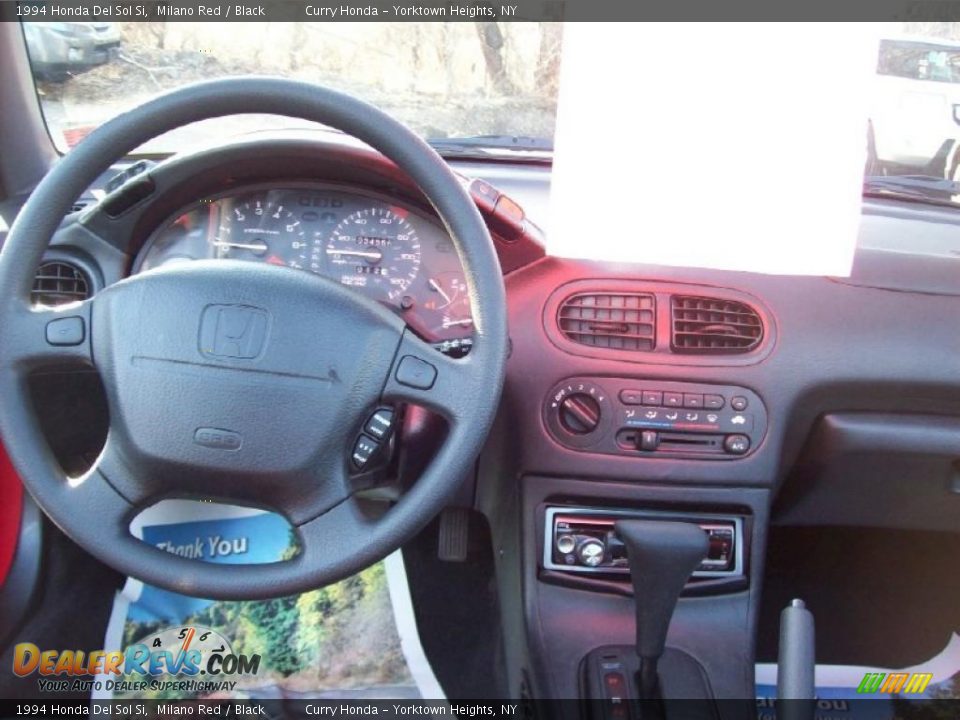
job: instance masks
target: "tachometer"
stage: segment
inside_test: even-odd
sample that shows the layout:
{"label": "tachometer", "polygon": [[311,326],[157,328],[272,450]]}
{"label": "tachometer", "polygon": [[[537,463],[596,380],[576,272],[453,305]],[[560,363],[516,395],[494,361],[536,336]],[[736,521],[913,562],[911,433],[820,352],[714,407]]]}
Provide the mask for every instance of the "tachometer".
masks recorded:
{"label": "tachometer", "polygon": [[[374,291],[371,295],[395,301],[406,292],[418,275],[421,261],[420,240],[414,228],[406,219],[406,211],[400,208],[383,206],[360,210],[343,219],[333,231],[324,248],[329,274],[344,284]],[[316,236],[314,250],[323,246],[323,238]]]}
{"label": "tachometer", "polygon": [[214,249],[214,257],[247,260],[254,260],[319,272],[323,271],[322,256],[314,257],[299,219],[280,203],[257,196],[225,208],[215,235],[209,240]]}

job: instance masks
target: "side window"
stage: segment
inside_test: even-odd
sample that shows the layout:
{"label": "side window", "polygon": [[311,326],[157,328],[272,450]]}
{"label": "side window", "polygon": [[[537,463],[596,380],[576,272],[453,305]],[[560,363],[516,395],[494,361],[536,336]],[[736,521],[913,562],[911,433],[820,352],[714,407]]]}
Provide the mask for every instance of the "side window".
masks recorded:
{"label": "side window", "polygon": [[883,40],[880,44],[877,73],[881,75],[893,76],[916,80],[956,83],[960,82],[960,46],[956,49],[934,45]]}

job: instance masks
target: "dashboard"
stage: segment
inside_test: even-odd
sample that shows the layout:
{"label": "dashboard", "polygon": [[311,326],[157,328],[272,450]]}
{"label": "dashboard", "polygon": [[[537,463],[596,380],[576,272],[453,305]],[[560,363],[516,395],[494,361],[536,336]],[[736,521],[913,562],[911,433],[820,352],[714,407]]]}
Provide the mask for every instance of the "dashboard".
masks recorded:
{"label": "dashboard", "polygon": [[[473,475],[456,501],[484,512],[509,594],[504,619],[509,636],[526,639],[533,657],[551,659],[533,675],[548,695],[576,697],[579,662],[600,642],[624,642],[634,614],[614,586],[588,573],[558,572],[549,548],[559,530],[548,519],[549,508],[698,513],[732,519],[744,588],[760,588],[772,498],[779,493],[776,517],[798,524],[824,523],[947,531],[956,528],[956,510],[944,488],[959,454],[934,424],[960,416],[955,357],[960,346],[958,260],[908,252],[910,242],[942,243],[960,235],[960,216],[955,209],[866,201],[860,251],[851,278],[780,276],[545,257],[529,221],[516,230],[497,187],[527,207],[546,207],[551,169],[545,166],[457,161],[450,164],[475,181],[470,190],[489,225],[504,272],[512,341],[501,413]],[[164,164],[125,194],[63,227],[47,257],[85,269],[94,290],[164,265],[206,259],[272,263],[344,284],[386,305],[425,338],[438,344],[468,342],[474,328],[461,262],[444,228],[404,180],[374,157],[314,144],[272,143],[238,145]],[[750,682],[722,648],[749,648],[757,613],[754,593],[714,594],[709,604],[681,602],[674,622],[717,688],[746,688]],[[688,313],[718,313],[718,308],[678,304],[712,299],[746,302],[760,311],[766,344],[754,353],[695,355],[674,340]],[[884,454],[875,450],[877,438],[851,443],[862,456],[821,476],[822,459],[808,443],[825,416],[849,414],[833,431],[850,437],[852,425],[883,429]],[[615,346],[603,334],[632,332],[634,319],[587,316],[599,297],[651,298],[650,348]],[[410,477],[440,431],[411,413],[399,474]],[[61,452],[91,445],[83,434],[98,425],[84,418],[53,434]],[[69,396],[48,375],[41,386],[51,406]],[[889,453],[894,441],[907,449],[910,461]],[[508,657],[510,677],[522,677],[519,662]],[[922,418],[922,431],[895,418]],[[523,583],[523,605],[511,594]],[[709,622],[698,615],[709,606]]]}
{"label": "dashboard", "polygon": [[468,347],[473,325],[470,301],[461,262],[449,235],[437,221],[414,207],[390,197],[356,187],[314,183],[244,186],[195,202],[176,212],[149,237],[133,266],[133,272],[142,272],[170,264],[207,259],[225,259],[274,264],[332,279],[388,306],[426,340]]}

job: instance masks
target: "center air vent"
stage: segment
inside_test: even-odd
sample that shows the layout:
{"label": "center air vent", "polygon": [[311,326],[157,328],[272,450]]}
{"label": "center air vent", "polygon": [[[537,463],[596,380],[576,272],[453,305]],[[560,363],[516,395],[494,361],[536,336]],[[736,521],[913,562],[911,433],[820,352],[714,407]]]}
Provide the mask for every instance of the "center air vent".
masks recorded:
{"label": "center air vent", "polygon": [[560,303],[557,316],[558,326],[563,335],[572,342],[593,347],[630,351],[651,351],[655,345],[655,300],[653,294],[641,293],[615,293],[589,292],[572,295]]}
{"label": "center air vent", "polygon": [[671,299],[672,329],[671,347],[674,352],[689,354],[724,354],[745,353],[757,348],[763,338],[763,323],[758,313],[752,307],[740,302],[705,297],[672,295]]}
{"label": "center air vent", "polygon": [[59,260],[43,262],[40,266],[35,277],[31,293],[31,300],[34,305],[56,306],[78,301],[86,300],[90,295],[90,286],[86,276],[83,271],[73,264]]}

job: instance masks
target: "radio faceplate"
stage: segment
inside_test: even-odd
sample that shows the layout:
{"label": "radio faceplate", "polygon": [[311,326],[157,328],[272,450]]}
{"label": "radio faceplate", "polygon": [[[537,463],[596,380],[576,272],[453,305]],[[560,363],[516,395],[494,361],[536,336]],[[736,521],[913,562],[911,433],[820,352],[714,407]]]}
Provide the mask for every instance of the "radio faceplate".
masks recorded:
{"label": "radio faceplate", "polygon": [[544,422],[550,433],[561,445],[582,451],[638,457],[731,460],[749,455],[759,446],[766,432],[767,416],[764,404],[756,393],[744,387],[655,380],[574,377],[560,383],[552,389],[543,406]]}
{"label": "radio faceplate", "polygon": [[636,510],[616,510],[595,508],[551,507],[546,510],[543,563],[545,569],[569,573],[629,575],[626,550],[614,533],[614,523],[621,519],[638,519],[688,522],[699,525],[709,537],[710,545],[707,558],[693,573],[693,578],[738,578],[744,575],[743,517],[732,515]]}

